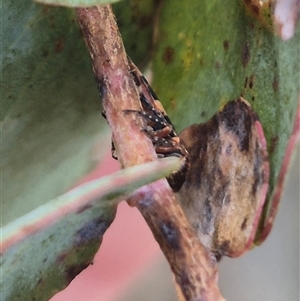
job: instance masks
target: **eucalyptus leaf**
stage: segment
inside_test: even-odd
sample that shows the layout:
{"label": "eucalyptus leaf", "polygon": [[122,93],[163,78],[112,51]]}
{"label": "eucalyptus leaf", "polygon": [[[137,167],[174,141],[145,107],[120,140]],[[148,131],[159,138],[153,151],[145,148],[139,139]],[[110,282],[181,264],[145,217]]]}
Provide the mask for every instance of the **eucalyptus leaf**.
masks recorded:
{"label": "eucalyptus leaf", "polygon": [[136,64],[140,67],[146,66],[150,58],[151,54],[149,50],[152,49],[155,15],[158,9],[156,0],[123,0],[112,5],[120,31],[126,51],[132,60]]}
{"label": "eucalyptus leaf", "polygon": [[66,286],[79,272],[90,264],[101,243],[102,237],[104,233],[114,219],[117,204],[121,199],[119,198],[139,187],[152,182],[168,175],[173,171],[178,169],[181,163],[180,158],[168,158],[125,169],[109,176],[88,182],[39,207],[2,228],[2,252],[0,266],[3,276],[0,281],[1,300],[6,301],[18,300],[22,301],[31,300],[48,300],[53,294]]}
{"label": "eucalyptus leaf", "polygon": [[[300,62],[299,58],[300,30],[299,23],[294,37],[288,41],[284,41],[260,24],[259,20],[248,14],[247,10],[242,1],[237,0],[219,1],[171,1],[165,0],[162,5],[153,63],[154,83],[154,89],[162,101],[171,119],[180,130],[191,124],[205,122],[223,105],[228,101],[242,96],[247,99],[258,115],[263,126],[267,141],[270,158],[270,179],[269,202],[278,180],[278,173],[284,158],[287,144],[292,132],[298,104]],[[267,203],[265,215],[268,211],[271,205]]]}
{"label": "eucalyptus leaf", "polygon": [[110,148],[110,137],[107,126],[101,115],[101,105],[91,68],[90,59],[83,40],[81,31],[76,22],[74,10],[63,8],[52,8],[29,1],[19,1],[18,5],[13,1],[4,1],[1,6],[2,26],[2,49],[1,56],[2,62],[1,97],[1,138],[2,206],[3,214],[2,223],[5,224],[33,209],[42,203],[48,201],[69,189],[77,181],[92,169]]}

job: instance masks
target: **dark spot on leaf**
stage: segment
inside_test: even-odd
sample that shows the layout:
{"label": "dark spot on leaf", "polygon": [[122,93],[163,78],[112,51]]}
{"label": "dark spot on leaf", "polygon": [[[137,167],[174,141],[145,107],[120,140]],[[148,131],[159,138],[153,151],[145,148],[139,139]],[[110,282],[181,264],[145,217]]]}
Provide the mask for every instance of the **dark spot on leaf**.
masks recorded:
{"label": "dark spot on leaf", "polygon": [[149,26],[150,25],[151,25],[152,20],[153,19],[145,16],[141,16],[139,22],[140,28],[145,28]]}
{"label": "dark spot on leaf", "polygon": [[134,42],[132,42],[132,44],[130,46],[131,53],[134,53],[134,50],[135,52],[138,47],[138,44]]}
{"label": "dark spot on leaf", "polygon": [[248,218],[244,218],[243,222],[241,226],[241,229],[242,231],[246,229],[247,225]]}
{"label": "dark spot on leaf", "polygon": [[94,239],[99,240],[103,237],[102,236],[111,223],[113,219],[106,220],[105,218],[103,221],[102,217],[98,217],[93,220],[86,222],[86,224],[78,231],[77,232],[75,238],[75,243],[78,245],[83,245],[89,242]]}
{"label": "dark spot on leaf", "polygon": [[250,60],[250,51],[248,43],[245,43],[242,50],[242,64],[244,68],[246,68]]}
{"label": "dark spot on leaf", "polygon": [[252,120],[251,116],[249,112],[249,108],[244,102],[240,101],[229,101],[225,106],[223,110],[219,115],[221,125],[224,125],[227,130],[236,135],[237,139],[238,139],[239,147],[241,151],[248,151],[249,147],[249,141],[250,137]]}
{"label": "dark spot on leaf", "polygon": [[49,14],[50,10],[50,6],[44,6],[46,5],[42,6],[42,13],[45,15]]}
{"label": "dark spot on leaf", "polygon": [[180,239],[179,234],[176,227],[172,222],[167,222],[161,221],[159,225],[159,228],[164,239],[167,242],[171,249],[176,250],[178,250],[180,247]]}
{"label": "dark spot on leaf", "polygon": [[58,255],[56,260],[57,264],[59,264],[63,262],[66,258],[68,254],[67,253],[63,253],[59,255]]}
{"label": "dark spot on leaf", "polygon": [[244,88],[246,89],[248,86],[248,77],[247,76],[245,77]]}
{"label": "dark spot on leaf", "polygon": [[256,15],[257,16],[259,16],[259,7],[252,1],[254,0],[244,0],[244,2],[250,11]]}
{"label": "dark spot on leaf", "polygon": [[61,38],[57,40],[55,45],[54,50],[56,53],[59,53],[63,51],[65,44],[65,42],[63,38]]}
{"label": "dark spot on leaf", "polygon": [[251,99],[253,100],[251,101],[255,101],[255,97],[253,95]]}
{"label": "dark spot on leaf", "polygon": [[249,84],[249,88],[252,89],[254,85],[256,76],[255,75],[251,75],[250,77]]}
{"label": "dark spot on leaf", "polygon": [[207,112],[203,111],[201,113],[201,117],[205,117],[206,113]]}
{"label": "dark spot on leaf", "polygon": [[224,40],[223,43],[223,47],[225,51],[228,51],[229,47],[229,41],[228,40]]}
{"label": "dark spot on leaf", "polygon": [[269,149],[269,153],[272,154],[275,150],[278,144],[279,137],[276,135],[272,137],[271,140]]}
{"label": "dark spot on leaf", "polygon": [[215,64],[215,69],[218,70],[221,68],[221,63],[217,61]]}
{"label": "dark spot on leaf", "polygon": [[164,63],[169,64],[173,62],[174,58],[174,49],[172,47],[168,46],[169,47],[166,47],[165,51],[164,51],[162,59]]}
{"label": "dark spot on leaf", "polygon": [[259,16],[260,12],[259,14],[260,11],[258,6],[253,4],[254,5],[250,5],[252,6],[250,7],[252,12],[256,15]]}
{"label": "dark spot on leaf", "polygon": [[39,278],[39,280],[37,282],[38,285],[42,283],[43,281],[43,277]]}
{"label": "dark spot on leaf", "polygon": [[79,265],[77,265],[79,264],[73,265],[67,268],[65,272],[66,276],[66,280],[68,284],[69,283],[83,270],[88,267],[90,263],[83,263]]}
{"label": "dark spot on leaf", "polygon": [[86,210],[92,207],[90,204],[85,204],[87,205],[82,206],[78,209],[76,213],[78,214],[85,211]]}
{"label": "dark spot on leaf", "polygon": [[273,81],[272,86],[274,91],[277,92],[278,92],[279,86],[279,80],[278,76],[276,76]]}

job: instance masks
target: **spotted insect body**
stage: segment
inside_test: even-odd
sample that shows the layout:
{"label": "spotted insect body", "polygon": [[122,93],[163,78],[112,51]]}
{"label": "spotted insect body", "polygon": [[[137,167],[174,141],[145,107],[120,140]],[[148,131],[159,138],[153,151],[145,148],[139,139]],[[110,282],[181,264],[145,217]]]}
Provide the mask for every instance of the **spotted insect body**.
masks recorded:
{"label": "spotted insect body", "polygon": [[[167,177],[169,184],[174,191],[178,191],[184,182],[186,173],[189,167],[188,160],[188,152],[177,134],[173,125],[170,119],[167,115],[157,96],[146,79],[134,63],[128,57],[129,71],[132,76],[137,89],[138,89],[140,102],[142,109],[141,111],[128,109],[129,110],[124,110],[124,114],[133,113],[139,114],[145,119],[146,127],[142,129],[151,140],[157,154],[158,158],[162,158],[171,156],[182,157],[183,159],[183,163],[180,169]],[[117,155],[113,141],[112,144],[112,157],[117,159]],[[106,118],[105,113],[101,114]]]}

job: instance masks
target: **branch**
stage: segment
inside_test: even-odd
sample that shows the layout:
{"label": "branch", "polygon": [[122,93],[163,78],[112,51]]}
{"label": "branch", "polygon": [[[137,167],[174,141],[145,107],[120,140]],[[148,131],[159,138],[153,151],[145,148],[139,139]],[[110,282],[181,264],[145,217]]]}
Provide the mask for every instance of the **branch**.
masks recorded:
{"label": "branch", "polygon": [[[141,110],[139,96],[133,79],[130,75],[126,53],[110,5],[104,5],[85,9],[77,9],[78,20],[82,29],[87,46],[93,63],[93,68],[103,102],[103,106],[107,119],[112,131],[112,136],[118,156],[119,161],[123,168],[157,159],[156,154],[151,141],[141,129],[145,126],[144,121],[139,114],[131,113],[124,113],[124,110]],[[219,301],[224,300],[219,291],[217,284],[217,270],[216,263],[199,241],[194,231],[185,216],[166,180],[162,179],[138,190],[128,201],[131,205],[136,205],[147,222],[169,263],[182,293],[187,301],[203,300],[208,301]]]}

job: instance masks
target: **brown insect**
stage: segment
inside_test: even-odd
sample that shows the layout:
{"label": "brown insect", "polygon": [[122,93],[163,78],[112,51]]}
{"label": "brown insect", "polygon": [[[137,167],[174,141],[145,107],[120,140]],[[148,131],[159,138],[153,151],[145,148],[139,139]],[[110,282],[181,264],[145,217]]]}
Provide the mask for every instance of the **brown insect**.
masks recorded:
{"label": "brown insect", "polygon": [[[146,128],[143,129],[150,139],[151,139],[156,152],[159,158],[174,156],[185,158],[184,159],[182,166],[179,170],[171,174],[167,179],[173,191],[178,191],[184,182],[186,173],[188,169],[188,153],[179,137],[178,136],[172,123],[165,111],[161,103],[146,79],[134,63],[128,57],[129,70],[138,89],[140,101],[142,106],[142,111],[130,110],[125,110],[124,113],[134,112],[142,115],[146,122]],[[113,143],[112,144],[112,156],[117,160],[117,155]]]}

